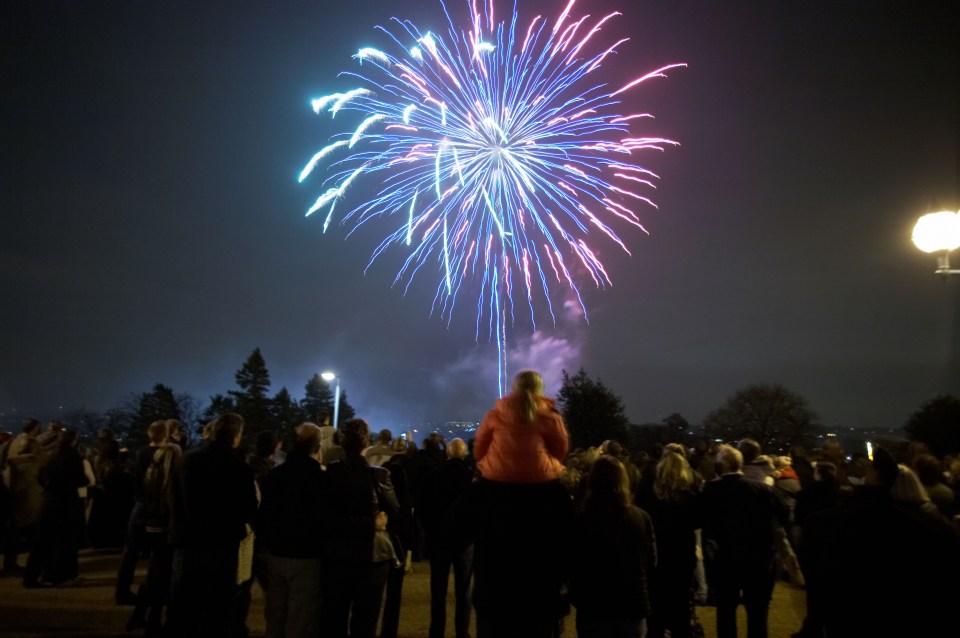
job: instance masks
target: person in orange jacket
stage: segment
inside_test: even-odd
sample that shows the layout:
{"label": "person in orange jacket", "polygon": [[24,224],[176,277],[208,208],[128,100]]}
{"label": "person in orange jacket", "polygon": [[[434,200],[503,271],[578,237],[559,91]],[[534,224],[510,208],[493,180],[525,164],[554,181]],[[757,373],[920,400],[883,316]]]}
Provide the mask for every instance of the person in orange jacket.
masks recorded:
{"label": "person in orange jacket", "polygon": [[542,483],[558,479],[564,468],[563,461],[569,450],[568,433],[562,417],[554,405],[554,400],[543,396],[543,381],[541,376],[533,370],[523,370],[515,377],[511,394],[496,401],[494,408],[486,414],[477,432],[474,445],[474,455],[483,478],[493,481],[508,483]]}

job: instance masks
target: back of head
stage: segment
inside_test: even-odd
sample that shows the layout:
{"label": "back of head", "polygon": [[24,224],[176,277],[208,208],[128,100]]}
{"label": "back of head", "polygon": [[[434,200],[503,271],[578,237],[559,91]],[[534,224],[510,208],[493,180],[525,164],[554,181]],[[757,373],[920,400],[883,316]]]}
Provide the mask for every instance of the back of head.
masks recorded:
{"label": "back of head", "polygon": [[615,440],[606,440],[601,445],[600,450],[602,454],[605,454],[619,458],[623,455],[623,448],[621,444]]}
{"label": "back of head", "polygon": [[683,445],[678,443],[667,443],[663,448],[661,454],[661,458],[665,458],[669,454],[677,454],[686,459],[687,457],[687,452]]}
{"label": "back of head", "polygon": [[738,442],[737,449],[742,455],[743,463],[746,464],[752,462],[755,458],[761,454],[761,446],[755,439],[745,438]]}
{"label": "back of head", "polygon": [[943,479],[939,460],[931,454],[922,454],[913,459],[913,467],[918,477],[923,485],[929,487],[935,485]]}
{"label": "back of head", "polygon": [[818,480],[835,484],[838,483],[837,473],[837,469],[834,463],[827,461],[822,461],[816,464],[815,470]]}
{"label": "back of head", "polygon": [[304,422],[297,427],[291,453],[295,455],[300,454],[311,456],[315,455],[321,450],[322,434],[320,429],[316,424],[309,422]]}
{"label": "back of head", "polygon": [[512,393],[518,400],[521,413],[525,420],[530,423],[535,422],[538,408],[538,397],[542,397],[544,388],[542,378],[536,371],[530,370],[524,370],[517,374],[513,382]]}
{"label": "back of head", "polygon": [[76,430],[68,429],[63,429],[60,434],[58,446],[60,451],[65,451],[74,449],[78,442],[78,434]]}
{"label": "back of head", "polygon": [[676,452],[665,452],[657,464],[653,488],[656,497],[664,501],[677,501],[687,497],[692,493],[694,482],[693,472],[684,456]]}
{"label": "back of head", "polygon": [[442,454],[445,444],[443,437],[439,432],[431,432],[423,442],[423,450],[432,454],[437,455]]}
{"label": "back of head", "polygon": [[389,445],[392,439],[392,432],[388,429],[382,429],[378,434],[376,440],[378,444]]}
{"label": "back of head", "polygon": [[22,423],[22,432],[29,435],[35,435],[40,433],[41,425],[40,420],[29,418],[31,419],[25,419]]}
{"label": "back of head", "polygon": [[324,409],[321,409],[316,412],[315,423],[321,427],[330,425],[330,415],[328,411]]}
{"label": "back of head", "polygon": [[148,427],[147,432],[149,442],[156,445],[162,445],[168,440],[168,428],[166,422],[167,421],[160,420],[152,422]]}
{"label": "back of head", "polygon": [[453,438],[447,446],[446,451],[448,458],[455,459],[462,459],[466,457],[468,450],[466,443],[460,438]]}
{"label": "back of head", "polygon": [[346,453],[351,454],[359,454],[369,445],[369,427],[366,421],[362,419],[352,419],[341,424],[338,431],[339,433],[340,444]]}
{"label": "back of head", "polygon": [[867,481],[870,484],[879,486],[887,490],[891,489],[899,474],[899,468],[892,454],[885,448],[879,447],[874,450],[872,463],[868,472]]}
{"label": "back of head", "polygon": [[722,474],[741,471],[744,463],[744,458],[739,450],[729,445],[719,445],[716,457],[717,473]]}
{"label": "back of head", "polygon": [[232,447],[236,439],[242,434],[244,425],[244,420],[239,414],[228,412],[219,416],[213,421],[211,426],[212,442]]}
{"label": "back of head", "polygon": [[267,457],[273,455],[276,449],[278,439],[275,433],[269,430],[259,432],[256,438],[255,447],[256,455],[260,457]]}
{"label": "back of head", "polygon": [[181,422],[177,419],[172,419],[172,418],[165,421],[167,428],[168,438],[173,439],[177,439],[178,435],[182,433],[182,427]]}
{"label": "back of head", "polygon": [[403,438],[398,437],[391,442],[391,449],[395,455],[402,454],[407,454],[409,446],[407,440]]}
{"label": "back of head", "polygon": [[890,489],[890,493],[894,500],[901,503],[920,504],[924,503],[930,500],[928,494],[915,473],[907,465],[899,464],[896,477]]}
{"label": "back of head", "polygon": [[617,459],[608,455],[600,455],[593,464],[588,475],[587,484],[588,490],[584,502],[584,509],[625,509],[630,503],[631,498],[627,473],[622,463]]}

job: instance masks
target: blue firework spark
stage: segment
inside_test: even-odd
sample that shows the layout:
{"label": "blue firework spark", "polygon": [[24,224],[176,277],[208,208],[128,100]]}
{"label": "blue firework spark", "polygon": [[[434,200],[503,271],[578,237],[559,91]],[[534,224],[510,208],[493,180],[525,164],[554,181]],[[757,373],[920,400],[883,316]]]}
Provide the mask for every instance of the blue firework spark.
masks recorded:
{"label": "blue firework spark", "polygon": [[621,94],[682,64],[670,64],[611,88],[602,65],[627,39],[602,44],[603,26],[620,12],[597,19],[571,17],[574,0],[552,21],[538,15],[522,27],[515,7],[508,21],[496,21],[493,1],[467,0],[471,17],[468,30],[459,29],[441,1],[449,28],[445,36],[421,31],[409,21],[394,18],[394,31],[378,27],[386,35],[387,49],[361,48],[354,56],[358,70],[340,73],[356,82],[350,89],[313,100],[313,110],[350,125],[311,158],[299,177],[302,182],[321,164],[328,170],[321,195],[306,214],[322,213],[325,233],[354,184],[362,180],[376,196],[348,205],[341,220],[354,228],[383,217],[392,229],[372,254],[370,264],[392,245],[409,252],[393,283],[408,286],[423,268],[438,279],[432,308],[451,320],[458,299],[469,298],[479,334],[485,319],[501,353],[500,391],[504,386],[507,317],[514,318],[514,297],[522,294],[536,330],[535,299],[543,299],[552,321],[556,321],[550,292],[558,286],[573,293],[586,317],[578,278],[602,288],[613,283],[591,243],[598,238],[630,252],[613,227],[631,225],[646,233],[636,209],[654,204],[648,196],[658,176],[636,163],[639,152],[677,144],[662,137],[632,136],[629,127],[650,114],[622,112]]}

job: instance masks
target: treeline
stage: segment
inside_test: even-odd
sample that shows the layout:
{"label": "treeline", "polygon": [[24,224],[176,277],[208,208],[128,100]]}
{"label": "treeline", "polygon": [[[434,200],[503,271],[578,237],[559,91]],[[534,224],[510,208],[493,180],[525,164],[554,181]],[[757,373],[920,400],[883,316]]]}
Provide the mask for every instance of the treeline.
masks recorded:
{"label": "treeline", "polygon": [[[669,442],[693,443],[694,439],[704,438],[734,441],[749,437],[760,442],[764,449],[786,453],[796,445],[809,449],[819,446],[818,440],[825,430],[818,416],[803,397],[779,384],[753,384],[737,390],[696,425],[677,412],[658,422],[631,426],[621,397],[581,368],[574,376],[564,371],[556,402],[568,426],[573,446],[587,448],[608,440],[616,440],[636,451]],[[197,440],[202,425],[225,411],[241,413],[247,424],[245,437],[250,442],[262,430],[269,429],[286,438],[301,421],[313,420],[320,409],[334,414],[334,391],[318,373],[305,382],[303,399],[296,399],[285,386],[270,396],[270,374],[259,348],[254,350],[234,375],[236,387],[202,400],[159,383],[144,393],[134,393],[104,414],[82,408],[63,414],[63,420],[89,440],[102,428],[109,428],[130,448],[144,443],[147,425],[158,419],[178,418],[192,439]],[[904,433],[912,440],[923,442],[939,456],[960,452],[960,397],[939,395],[922,404],[904,423]],[[342,422],[357,416],[341,387],[338,420]]]}
{"label": "treeline", "polygon": [[[659,423],[630,425],[622,399],[598,380],[593,380],[582,368],[572,377],[565,370],[557,401],[570,432],[573,446],[586,448],[608,440],[617,440],[633,450],[649,450],[657,445],[672,442],[691,444],[697,439],[717,439],[730,442],[745,438],[757,439],[764,450],[786,454],[795,445],[809,450],[820,446],[819,439],[825,430],[817,413],[810,408],[802,396],[778,384],[755,384],[739,389],[708,414],[700,424],[691,423],[679,413],[670,414]],[[960,452],[960,398],[949,395],[939,395],[923,403],[904,423],[904,433],[912,440],[924,443],[940,457]]]}
{"label": "treeline", "polygon": [[[101,428],[110,428],[128,448],[133,448],[146,442],[146,428],[154,420],[174,418],[180,420],[193,442],[197,441],[203,425],[223,412],[237,412],[245,418],[245,440],[252,441],[260,431],[270,429],[286,439],[302,421],[314,419],[318,411],[325,410],[333,417],[335,397],[330,385],[317,373],[305,382],[303,399],[296,399],[286,387],[281,387],[274,395],[270,395],[270,375],[261,350],[257,347],[235,373],[236,387],[214,395],[204,402],[187,393],[179,393],[159,382],[149,391],[133,394],[105,413],[98,413],[81,408],[65,414],[62,419],[70,426],[78,429],[85,438],[93,438]],[[355,411],[347,399],[346,392],[341,387],[337,418],[341,422],[355,417]]]}

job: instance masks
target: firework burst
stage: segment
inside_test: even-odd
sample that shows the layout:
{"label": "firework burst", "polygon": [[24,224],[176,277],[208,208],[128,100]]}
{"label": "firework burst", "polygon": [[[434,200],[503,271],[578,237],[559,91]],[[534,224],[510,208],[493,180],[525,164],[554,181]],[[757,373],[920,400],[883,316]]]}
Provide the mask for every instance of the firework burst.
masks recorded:
{"label": "firework burst", "polygon": [[648,196],[658,176],[636,163],[638,153],[677,144],[668,138],[631,135],[630,126],[651,115],[624,111],[620,95],[683,64],[672,64],[612,86],[602,73],[604,61],[628,40],[603,43],[602,29],[618,12],[597,19],[572,17],[573,0],[553,20],[538,16],[521,26],[515,7],[508,21],[496,21],[493,2],[469,1],[469,29],[458,28],[442,3],[449,27],[446,36],[421,31],[409,21],[396,19],[393,32],[380,26],[389,45],[384,49],[362,48],[354,56],[358,69],[340,74],[356,82],[351,88],[312,101],[313,110],[350,125],[311,158],[299,177],[302,182],[320,165],[328,170],[320,195],[306,215],[321,213],[325,232],[356,182],[374,183],[375,196],[347,205],[341,220],[355,227],[385,217],[393,228],[371,255],[370,263],[394,244],[409,252],[394,281],[406,288],[425,266],[431,277],[439,273],[432,309],[451,320],[458,300],[467,299],[480,336],[484,324],[500,351],[499,391],[504,392],[506,327],[514,318],[514,298],[523,299],[536,330],[535,306],[543,299],[551,320],[555,323],[553,289],[572,291],[586,317],[578,279],[602,288],[613,284],[593,245],[598,238],[630,252],[613,227],[644,229],[636,210],[655,205]]}

